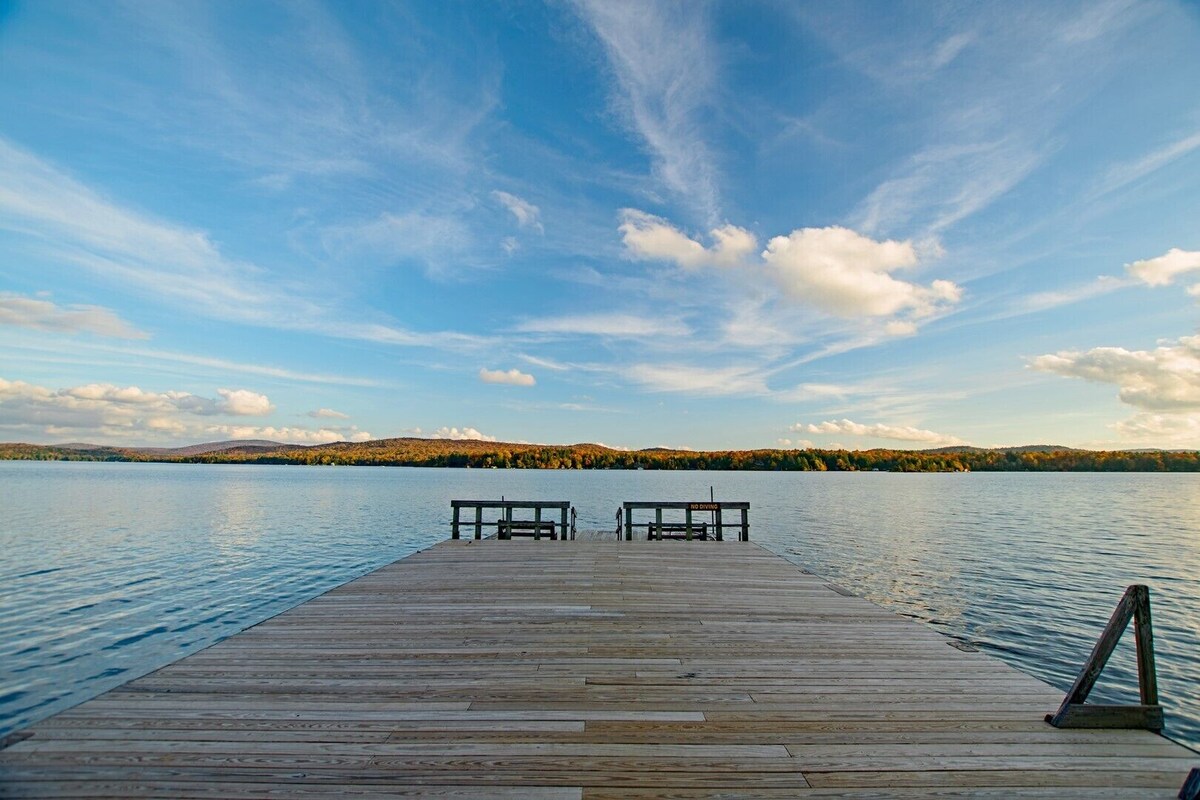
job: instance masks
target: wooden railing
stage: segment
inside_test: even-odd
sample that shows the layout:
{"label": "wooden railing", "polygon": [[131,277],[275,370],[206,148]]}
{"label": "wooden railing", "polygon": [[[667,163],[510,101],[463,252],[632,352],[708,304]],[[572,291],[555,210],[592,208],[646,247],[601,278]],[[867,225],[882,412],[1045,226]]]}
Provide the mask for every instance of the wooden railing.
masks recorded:
{"label": "wooden railing", "polygon": [[[484,525],[495,525],[498,538],[511,538],[514,532],[520,534],[531,534],[536,539],[542,538],[542,531],[547,531],[550,538],[560,538],[564,540],[575,537],[575,512],[569,501],[510,501],[502,499],[489,501],[469,500],[452,500],[452,539],[459,539],[463,525],[473,527],[474,539],[482,539]],[[493,509],[502,512],[502,517],[494,522],[483,520],[483,509]],[[533,510],[533,520],[514,520],[513,510]],[[474,519],[463,521],[462,509],[474,509]],[[557,512],[559,520],[543,519],[543,511]]]}
{"label": "wooden railing", "polygon": [[[1046,715],[1046,721],[1058,728],[1134,728],[1160,731],[1163,727],[1163,713],[1158,697],[1149,594],[1148,586],[1137,584],[1127,588],[1078,677],[1056,713]],[[1131,620],[1134,622],[1140,699],[1140,705],[1114,705],[1084,704]]]}
{"label": "wooden railing", "polygon": [[[705,535],[710,528],[718,540],[723,540],[725,529],[736,529],[739,541],[749,541],[748,502],[711,501],[693,502],[674,502],[660,501],[642,502],[626,501],[618,512],[618,538],[622,538],[622,527],[625,540],[632,540],[634,527],[633,514],[634,509],[654,511],[655,519],[648,526],[648,538],[663,538],[663,532],[682,533],[684,538],[691,540],[704,526]],[[664,524],[663,510],[684,511],[684,520],[682,525],[676,523]],[[739,522],[724,522],[723,512],[738,512]],[[707,523],[694,522],[694,513],[711,515],[711,521]]]}

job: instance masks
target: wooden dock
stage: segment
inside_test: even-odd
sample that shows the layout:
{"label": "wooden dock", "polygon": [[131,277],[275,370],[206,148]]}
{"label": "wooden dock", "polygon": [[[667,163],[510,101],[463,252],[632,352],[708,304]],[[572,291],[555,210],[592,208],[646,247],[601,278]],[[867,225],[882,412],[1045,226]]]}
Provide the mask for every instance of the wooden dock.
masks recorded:
{"label": "wooden dock", "polygon": [[1053,729],[1042,720],[1064,694],[986,655],[958,649],[931,629],[847,594],[750,542],[480,541],[448,541],[377,570],[233,637],[35,725],[31,737],[0,751],[0,797],[246,798],[389,797],[580,799],[870,797],[1173,798],[1200,755],[1148,731]]}

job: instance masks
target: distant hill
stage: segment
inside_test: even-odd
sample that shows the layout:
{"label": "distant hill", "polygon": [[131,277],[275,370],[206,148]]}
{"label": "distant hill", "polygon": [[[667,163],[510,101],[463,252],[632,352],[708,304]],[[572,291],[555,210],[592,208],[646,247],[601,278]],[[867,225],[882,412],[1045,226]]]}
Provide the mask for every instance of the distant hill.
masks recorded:
{"label": "distant hill", "polygon": [[[256,440],[233,440],[205,443],[173,448],[127,448],[141,453],[168,456],[192,456],[207,453],[234,450],[271,450],[290,447],[284,443],[268,440],[254,439]],[[91,448],[96,446],[86,445],[81,448]],[[58,445],[63,448],[68,445]]]}
{"label": "distant hill", "polygon": [[978,453],[995,452],[1034,453],[1073,452],[1089,452],[1079,448],[1074,448],[1062,445],[1039,445],[1030,445],[1007,447],[985,448],[964,445],[960,446],[952,446],[923,450],[919,452],[935,454]]}

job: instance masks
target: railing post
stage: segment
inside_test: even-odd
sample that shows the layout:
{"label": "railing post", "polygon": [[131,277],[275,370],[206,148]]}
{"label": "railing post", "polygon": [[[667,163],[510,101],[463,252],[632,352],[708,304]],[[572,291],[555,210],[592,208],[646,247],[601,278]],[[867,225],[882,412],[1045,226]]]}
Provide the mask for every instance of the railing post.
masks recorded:
{"label": "railing post", "polygon": [[693,537],[692,522],[693,518],[690,506],[685,511],[685,530],[686,540],[690,541]]}
{"label": "railing post", "polygon": [[1136,585],[1130,588],[1134,591],[1134,622],[1140,698],[1143,705],[1157,705],[1159,701],[1157,687],[1149,593],[1148,587],[1144,585]]}
{"label": "railing post", "polygon": [[482,540],[482,525],[483,509],[482,505],[477,505],[475,509],[475,540]]}
{"label": "railing post", "polygon": [[457,540],[460,538],[460,533],[459,529],[460,521],[460,507],[456,504],[452,506],[452,539]]}
{"label": "railing post", "polygon": [[748,508],[743,508],[741,511],[741,522],[740,541],[749,542]]}

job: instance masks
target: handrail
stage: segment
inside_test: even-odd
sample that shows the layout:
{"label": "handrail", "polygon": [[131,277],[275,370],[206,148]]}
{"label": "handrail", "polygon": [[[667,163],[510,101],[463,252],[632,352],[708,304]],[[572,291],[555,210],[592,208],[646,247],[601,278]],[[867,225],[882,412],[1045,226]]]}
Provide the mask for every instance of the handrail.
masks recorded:
{"label": "handrail", "polygon": [[[535,539],[539,539],[542,526],[554,526],[561,534],[561,539],[565,541],[569,536],[574,539],[574,510],[569,501],[514,501],[501,498],[501,500],[452,500],[452,539],[460,539],[460,528],[464,525],[473,527],[475,540],[481,539],[484,522],[483,517],[483,509],[497,509],[503,511],[504,516],[497,525],[499,538],[509,538],[504,536],[505,532],[511,533],[514,527],[523,527],[520,521],[513,521],[513,509],[534,510],[534,519],[529,522]],[[543,520],[542,515],[543,510],[559,511],[560,521]],[[461,511],[465,508],[474,510],[474,519],[467,521],[461,520]]]}
{"label": "handrail", "polygon": [[[1134,584],[1127,588],[1074,684],[1055,713],[1046,715],[1045,721],[1058,728],[1133,728],[1160,731],[1164,725],[1162,708],[1158,696],[1149,593],[1148,585]],[[1134,622],[1140,699],[1141,705],[1098,705],[1085,702],[1131,620]]]}

